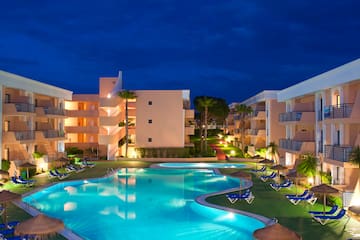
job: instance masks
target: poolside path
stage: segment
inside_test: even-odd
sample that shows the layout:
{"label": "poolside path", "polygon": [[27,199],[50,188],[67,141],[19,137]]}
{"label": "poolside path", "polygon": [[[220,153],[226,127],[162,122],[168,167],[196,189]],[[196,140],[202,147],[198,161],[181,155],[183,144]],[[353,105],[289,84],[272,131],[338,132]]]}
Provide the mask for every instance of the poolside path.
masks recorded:
{"label": "poolside path", "polygon": [[216,145],[218,144],[209,144],[210,146],[216,153],[217,160],[221,160],[225,161],[227,160],[227,156],[219,146]]}

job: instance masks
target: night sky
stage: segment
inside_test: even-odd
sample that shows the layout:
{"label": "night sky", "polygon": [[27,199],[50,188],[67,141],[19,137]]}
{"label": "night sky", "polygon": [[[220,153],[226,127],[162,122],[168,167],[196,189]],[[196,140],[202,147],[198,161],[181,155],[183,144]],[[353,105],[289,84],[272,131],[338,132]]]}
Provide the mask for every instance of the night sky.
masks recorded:
{"label": "night sky", "polygon": [[263,90],[277,90],[285,88],[360,57],[360,0],[302,0],[298,1],[266,0],[191,0],[158,0],[140,1],[104,0],[98,1],[80,0],[44,1],[15,0],[1,2],[0,27],[0,69],[80,93],[98,93],[98,78],[102,76],[117,76],[119,70],[123,70],[124,88],[131,90],[158,89],[190,89],[192,98],[203,95],[225,98],[228,103],[241,101]]}

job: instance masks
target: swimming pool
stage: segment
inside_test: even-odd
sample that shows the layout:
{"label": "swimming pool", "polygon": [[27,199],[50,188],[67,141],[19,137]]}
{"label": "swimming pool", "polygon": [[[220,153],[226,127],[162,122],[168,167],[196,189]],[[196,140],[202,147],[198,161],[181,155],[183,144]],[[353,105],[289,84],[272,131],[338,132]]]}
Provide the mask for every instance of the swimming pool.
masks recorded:
{"label": "swimming pool", "polygon": [[246,166],[246,164],[240,163],[201,163],[181,162],[173,162],[175,163],[167,162],[169,163],[164,163],[156,164],[152,165],[155,167],[174,168],[196,168],[196,169],[200,168],[204,169],[221,168],[245,168]]}
{"label": "swimming pool", "polygon": [[239,186],[239,179],[215,174],[212,170],[202,169],[120,169],[114,176],[92,180],[85,180],[59,183],[23,198],[23,201],[33,206],[48,215],[62,219],[67,227],[85,239],[154,239],[158,240],[173,239],[225,239],[252,239],[252,231],[264,227],[264,223],[256,219],[201,205],[194,200],[197,196]]}

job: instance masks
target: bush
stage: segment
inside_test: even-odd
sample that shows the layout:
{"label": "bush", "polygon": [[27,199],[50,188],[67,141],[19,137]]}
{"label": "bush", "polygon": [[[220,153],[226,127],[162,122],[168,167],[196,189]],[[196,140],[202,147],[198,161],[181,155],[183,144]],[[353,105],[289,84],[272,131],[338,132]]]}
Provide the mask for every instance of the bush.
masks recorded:
{"label": "bush", "polygon": [[1,170],[8,171],[10,167],[10,161],[8,160],[2,159],[1,166]]}

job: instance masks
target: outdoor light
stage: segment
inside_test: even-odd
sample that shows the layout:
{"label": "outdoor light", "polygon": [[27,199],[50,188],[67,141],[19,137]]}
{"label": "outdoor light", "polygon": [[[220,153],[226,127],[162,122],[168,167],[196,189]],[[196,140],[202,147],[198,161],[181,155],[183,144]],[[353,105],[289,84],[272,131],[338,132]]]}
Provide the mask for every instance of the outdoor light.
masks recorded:
{"label": "outdoor light", "polygon": [[312,185],[314,184],[314,181],[312,177],[308,177],[308,179],[307,179],[309,184]]}
{"label": "outdoor light", "polygon": [[359,180],[356,185],[355,189],[350,202],[350,206],[360,206],[360,185]]}
{"label": "outdoor light", "polygon": [[111,94],[109,92],[107,95],[108,100],[110,97],[111,99]]}
{"label": "outdoor light", "polygon": [[231,150],[230,153],[232,156],[235,156],[235,151],[233,150]]}

